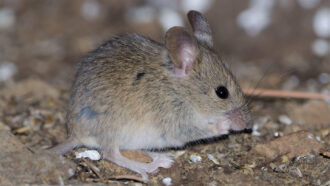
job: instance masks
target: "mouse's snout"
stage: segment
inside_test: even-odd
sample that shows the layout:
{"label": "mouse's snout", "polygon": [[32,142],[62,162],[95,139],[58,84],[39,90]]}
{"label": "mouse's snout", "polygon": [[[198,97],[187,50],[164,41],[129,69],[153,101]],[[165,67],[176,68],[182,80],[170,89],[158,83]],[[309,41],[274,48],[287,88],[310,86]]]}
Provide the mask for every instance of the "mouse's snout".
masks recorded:
{"label": "mouse's snout", "polygon": [[243,130],[246,129],[251,129],[253,125],[252,118],[252,117],[248,109],[249,108],[242,107],[244,108],[237,108],[230,111],[226,114],[228,119],[231,121],[231,129],[237,131]]}

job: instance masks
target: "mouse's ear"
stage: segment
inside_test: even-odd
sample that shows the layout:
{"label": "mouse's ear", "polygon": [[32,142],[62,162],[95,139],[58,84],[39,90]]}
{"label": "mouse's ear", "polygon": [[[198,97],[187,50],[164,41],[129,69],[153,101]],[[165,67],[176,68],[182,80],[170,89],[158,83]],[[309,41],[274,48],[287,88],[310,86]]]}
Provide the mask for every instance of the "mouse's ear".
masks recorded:
{"label": "mouse's ear", "polygon": [[198,44],[194,37],[190,35],[191,34],[184,29],[185,28],[179,27],[172,27],[166,32],[165,41],[166,48],[168,49],[169,53],[169,55],[174,65],[174,74],[179,77],[183,77],[187,75],[188,75],[190,69],[191,69],[192,65],[197,59],[199,52]]}
{"label": "mouse's ear", "polygon": [[211,48],[213,47],[213,41],[211,29],[207,21],[202,15],[201,13],[197,11],[192,10],[188,12],[187,16],[190,23],[193,29],[194,35],[200,43],[201,43]]}

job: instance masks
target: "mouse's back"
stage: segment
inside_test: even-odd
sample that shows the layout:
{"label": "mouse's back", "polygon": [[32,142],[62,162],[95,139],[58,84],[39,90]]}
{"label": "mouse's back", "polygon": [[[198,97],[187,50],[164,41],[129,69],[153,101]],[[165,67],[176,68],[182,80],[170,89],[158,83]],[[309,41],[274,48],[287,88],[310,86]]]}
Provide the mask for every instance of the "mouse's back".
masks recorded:
{"label": "mouse's back", "polygon": [[165,37],[165,46],[143,36],[132,34],[116,37],[101,46],[93,52],[80,64],[74,85],[71,99],[68,110],[68,117],[69,135],[79,140],[82,144],[104,148],[111,148],[115,146],[126,149],[157,148],[180,146],[189,141],[212,137],[227,133],[231,130],[240,130],[251,127],[251,118],[242,92],[236,80],[230,71],[213,51],[213,43],[210,29],[205,19],[199,13],[191,12],[188,16],[194,31],[193,35],[182,27],[174,27],[168,30]]}

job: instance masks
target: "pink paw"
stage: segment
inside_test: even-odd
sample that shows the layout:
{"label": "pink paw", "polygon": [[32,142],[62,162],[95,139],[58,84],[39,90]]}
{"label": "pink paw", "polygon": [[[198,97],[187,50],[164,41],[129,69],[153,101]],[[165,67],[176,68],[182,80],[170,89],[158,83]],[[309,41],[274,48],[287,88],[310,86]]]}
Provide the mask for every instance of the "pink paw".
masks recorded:
{"label": "pink paw", "polygon": [[150,166],[153,167],[154,171],[151,173],[153,173],[157,172],[159,167],[166,168],[170,168],[174,162],[174,155],[170,153],[159,153],[149,152],[148,154],[150,155],[153,160],[154,161],[150,163]]}

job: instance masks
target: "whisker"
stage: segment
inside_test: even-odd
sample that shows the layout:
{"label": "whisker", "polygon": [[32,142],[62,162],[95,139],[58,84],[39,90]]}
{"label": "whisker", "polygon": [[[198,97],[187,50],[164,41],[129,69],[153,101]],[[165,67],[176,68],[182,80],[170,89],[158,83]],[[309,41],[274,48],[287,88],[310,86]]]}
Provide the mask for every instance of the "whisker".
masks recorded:
{"label": "whisker", "polygon": [[[252,93],[250,94],[253,95],[254,92],[259,86],[266,76],[268,74],[269,74],[270,71],[272,66],[271,65],[270,63],[269,65],[266,70],[266,72],[265,70],[262,76],[258,81],[254,88],[253,89]],[[249,96],[249,99],[247,99],[248,104],[250,101],[251,103],[252,98],[255,98],[252,96],[250,98]]]}

